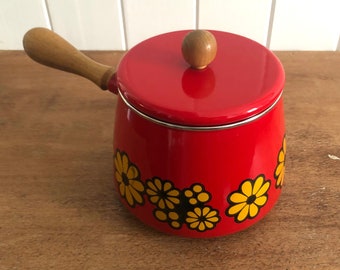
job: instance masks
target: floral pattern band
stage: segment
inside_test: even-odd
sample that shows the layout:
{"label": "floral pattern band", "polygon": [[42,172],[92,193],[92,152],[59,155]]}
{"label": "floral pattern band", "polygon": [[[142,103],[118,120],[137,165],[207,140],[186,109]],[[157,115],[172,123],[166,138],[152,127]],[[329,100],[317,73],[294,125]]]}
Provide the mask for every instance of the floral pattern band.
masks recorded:
{"label": "floral pattern band", "polygon": [[194,184],[189,188],[182,190],[175,188],[171,182],[167,180],[165,181],[155,177],[146,181],[146,193],[148,196],[150,202],[156,206],[153,212],[156,219],[162,222],[167,222],[173,229],[180,229],[184,223],[188,228],[200,232],[213,229],[220,220],[219,211],[205,204],[210,201],[211,195],[207,192],[202,184]]}
{"label": "floral pattern band", "polygon": [[277,159],[277,165],[274,173],[274,177],[276,180],[275,187],[278,188],[282,188],[285,173],[285,169],[286,151],[286,138],[284,137],[282,144],[282,146],[279,152]]}
{"label": "floral pattern band", "polygon": [[[220,212],[209,204],[213,196],[206,190],[204,185],[200,183],[195,183],[188,187],[181,190],[175,187],[174,183],[169,180],[165,180],[159,177],[153,177],[144,181],[141,180],[141,174],[137,166],[131,162],[127,154],[117,149],[114,155],[114,173],[120,195],[130,207],[134,208],[138,205],[143,205],[147,199],[154,207],[152,214],[159,222],[167,223],[172,229],[180,229],[185,225],[188,229],[200,232],[214,229],[221,220]],[[237,224],[257,217],[263,207],[267,204],[269,196],[268,193],[271,187],[271,180],[267,179],[264,174],[260,174],[253,179],[246,179],[239,185],[238,189],[228,194],[226,198],[229,205],[225,211],[225,215],[234,219]],[[285,168],[286,150],[286,140],[284,136],[282,144],[277,157],[277,164],[274,172],[275,186],[276,190],[282,188]]]}

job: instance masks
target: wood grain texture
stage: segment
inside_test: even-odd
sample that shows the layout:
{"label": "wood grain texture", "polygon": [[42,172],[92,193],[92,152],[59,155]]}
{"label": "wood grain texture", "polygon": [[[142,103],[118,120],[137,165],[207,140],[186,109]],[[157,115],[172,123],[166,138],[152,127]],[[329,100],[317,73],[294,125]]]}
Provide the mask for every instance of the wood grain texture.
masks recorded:
{"label": "wood grain texture", "polygon": [[203,69],[213,61],[216,55],[217,51],[217,45],[216,40],[214,36],[211,32],[204,30],[195,30],[188,33],[184,38],[182,45],[182,54],[187,63],[194,69]]}
{"label": "wood grain texture", "polygon": [[[112,149],[113,123],[116,97],[108,92],[102,92],[90,82],[82,78],[36,64],[21,52],[1,51],[0,59],[0,269],[285,269],[340,269],[339,219],[340,191],[340,160],[329,158],[329,154],[340,157],[340,52],[281,52],[277,54],[285,66],[287,81],[284,93],[288,149],[286,176],[281,198],[270,214],[257,224],[245,231],[231,236],[205,240],[180,238],[161,234],[143,225],[126,211],[119,202],[112,180]],[[115,65],[122,53],[116,52],[90,52],[90,56],[106,65]]]}
{"label": "wood grain texture", "polygon": [[26,54],[30,56],[34,60],[44,65],[79,75],[92,81],[102,89],[104,90],[108,89],[109,82],[116,69],[110,66],[104,65],[95,61],[88,57],[59,35],[48,29],[39,27],[28,30],[23,39],[23,44]]}

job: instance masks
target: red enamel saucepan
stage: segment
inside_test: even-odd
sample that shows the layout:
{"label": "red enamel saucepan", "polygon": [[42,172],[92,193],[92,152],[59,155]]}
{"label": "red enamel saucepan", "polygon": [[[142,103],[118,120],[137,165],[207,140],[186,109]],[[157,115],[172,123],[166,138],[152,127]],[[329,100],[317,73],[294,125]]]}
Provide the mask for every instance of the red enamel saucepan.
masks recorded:
{"label": "red enamel saucepan", "polygon": [[34,28],[24,36],[24,47],[28,55],[36,61],[45,65],[78,74],[89,79],[103,89],[108,89],[117,95],[117,102],[113,149],[114,182],[122,203],[137,217],[148,225],[166,233],[189,237],[209,237],[225,235],[245,229],[263,218],[274,205],[280,195],[284,177],[286,149],[282,93],[285,79],[282,65],[272,52],[256,42],[241,36],[219,31],[179,31],[163,34],[143,41],[127,52],[120,62],[117,69],[94,62],[60,37],[46,28]]}

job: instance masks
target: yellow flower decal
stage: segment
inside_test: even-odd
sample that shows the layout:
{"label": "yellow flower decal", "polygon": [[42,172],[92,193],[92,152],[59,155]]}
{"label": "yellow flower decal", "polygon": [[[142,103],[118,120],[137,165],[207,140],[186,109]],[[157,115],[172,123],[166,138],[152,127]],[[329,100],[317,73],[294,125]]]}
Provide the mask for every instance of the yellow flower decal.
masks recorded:
{"label": "yellow flower decal", "polygon": [[143,205],[145,201],[145,196],[154,207],[153,215],[158,221],[167,223],[172,229],[181,229],[184,223],[189,229],[201,232],[213,229],[221,219],[218,210],[213,208],[207,204],[212,197],[202,184],[196,183],[187,188],[181,190],[176,188],[172,182],[168,180],[163,180],[158,177],[153,177],[145,181],[141,181],[140,172],[137,166],[130,161],[127,154],[117,149],[114,158],[114,175],[118,185],[118,189],[120,194],[131,208],[137,205]]}
{"label": "yellow flower decal", "polygon": [[120,194],[126,201],[131,207],[135,207],[136,204],[140,204],[140,205],[144,203],[143,192],[144,194],[144,185],[140,179],[140,174],[138,168],[134,164],[130,162],[128,157],[126,153],[117,150],[114,160],[115,172],[115,178],[118,184]]}
{"label": "yellow flower decal", "polygon": [[195,184],[189,189],[185,189],[184,191],[184,195],[188,200],[189,204],[194,205],[198,204],[199,203],[205,203],[209,201],[210,199],[210,194],[204,190],[203,186],[199,184]]}
{"label": "yellow flower decal", "polygon": [[196,207],[192,210],[194,211],[188,211],[186,220],[185,220],[188,225],[189,228],[197,231],[202,232],[208,229],[213,229],[218,222],[219,222],[220,218],[218,214],[218,211],[213,209],[209,206],[202,207],[204,208]]}
{"label": "yellow flower decal", "polygon": [[159,221],[168,222],[170,226],[176,229],[177,229],[181,228],[182,224],[181,219],[180,221],[180,216],[177,212],[173,211],[168,211],[159,209],[155,209],[154,214],[154,215]]}
{"label": "yellow flower decal", "polygon": [[156,206],[153,212],[154,217],[159,221],[168,223],[173,229],[180,229],[184,223],[188,228],[196,231],[203,232],[206,230],[213,229],[220,220],[219,212],[210,206],[204,205],[211,200],[211,195],[206,191],[203,185],[197,183],[188,188],[181,190],[174,187],[173,183],[167,180],[163,180],[155,176],[154,178],[147,180],[145,186],[146,188],[145,192],[150,202]]}
{"label": "yellow flower decal", "polygon": [[226,214],[227,216],[234,217],[235,222],[239,223],[244,221],[248,218],[250,219],[255,218],[258,214],[260,210],[266,203],[268,199],[268,195],[267,193],[270,187],[270,180],[265,180],[265,175],[260,175],[254,180],[248,179],[241,183],[238,190],[229,194],[227,200],[230,205],[228,209],[227,207]]}
{"label": "yellow flower decal", "polygon": [[276,180],[275,187],[278,188],[282,188],[285,173],[285,169],[286,151],[286,138],[284,137],[281,149],[280,149],[277,160],[277,165],[274,173],[274,177]]}
{"label": "yellow flower decal", "polygon": [[169,181],[163,181],[160,179],[156,177],[155,177],[151,180],[147,180],[146,183],[146,193],[149,197],[149,201],[157,206],[161,209],[165,209],[166,208],[170,209],[174,209],[176,204],[177,206],[180,202],[179,196],[180,194],[179,190],[174,188],[172,183]]}

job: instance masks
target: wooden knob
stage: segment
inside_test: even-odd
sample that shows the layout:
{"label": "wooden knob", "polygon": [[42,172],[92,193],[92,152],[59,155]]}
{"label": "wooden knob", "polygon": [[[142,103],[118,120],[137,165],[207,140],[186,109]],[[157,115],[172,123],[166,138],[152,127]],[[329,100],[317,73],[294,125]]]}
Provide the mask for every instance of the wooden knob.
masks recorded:
{"label": "wooden knob", "polygon": [[213,61],[216,55],[217,47],[216,39],[213,34],[208,31],[202,30],[195,30],[185,35],[182,45],[182,52],[183,56],[186,61],[192,68],[197,69],[203,69]]}

